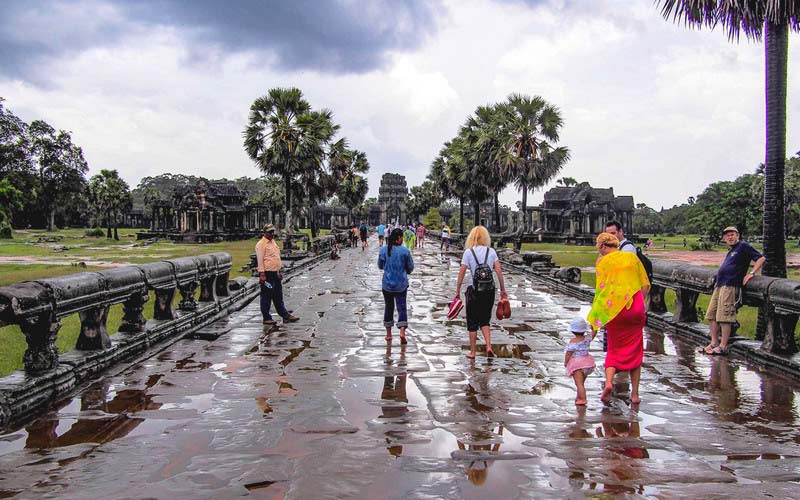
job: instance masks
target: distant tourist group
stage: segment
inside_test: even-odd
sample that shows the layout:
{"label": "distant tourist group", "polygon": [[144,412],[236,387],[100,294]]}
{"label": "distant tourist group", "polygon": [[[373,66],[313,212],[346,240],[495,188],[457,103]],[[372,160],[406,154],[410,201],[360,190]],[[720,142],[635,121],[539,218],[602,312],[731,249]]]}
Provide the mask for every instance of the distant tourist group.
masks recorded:
{"label": "distant tourist group", "polygon": [[[577,390],[576,405],[587,405],[585,380],[597,368],[589,345],[603,327],[608,349],[604,361],[605,383],[600,399],[606,403],[612,395],[614,375],[618,372],[629,372],[631,384],[630,403],[640,404],[639,386],[644,350],[644,328],[646,321],[646,305],[650,289],[650,261],[625,237],[623,225],[611,220],[596,240],[597,251],[595,295],[591,309],[586,318],[574,318],[569,326],[572,337],[565,349],[564,365],[568,376],[573,378]],[[510,305],[498,254],[492,247],[488,229],[476,225],[466,238],[453,298],[447,317],[452,320],[464,308],[470,348],[466,358],[476,358],[478,330],[483,335],[486,357],[494,357],[491,339],[490,322],[499,284],[500,294],[496,314],[498,319],[510,317]],[[700,351],[711,356],[728,354],[731,327],[736,320],[737,304],[742,288],[763,266],[765,258],[748,243],[740,240],[738,228],[731,226],[723,229],[723,238],[730,247],[717,273],[716,282],[705,318],[710,324],[711,342]],[[402,226],[380,224],[375,229],[379,239],[378,267],[382,272],[385,338],[390,343],[393,338],[393,327],[398,326],[401,345],[407,343],[408,314],[407,307],[408,275],[415,271],[411,249],[424,246],[426,231],[422,224]],[[274,303],[277,312],[287,323],[299,320],[283,304],[280,252],[274,241],[274,227],[269,223],[256,247],[261,290],[261,309],[265,325],[275,324],[270,315],[270,305]],[[368,225],[351,227],[351,239],[357,234],[362,243],[362,252],[367,246]],[[446,225],[442,233],[442,248],[449,248],[450,230]],[[461,293],[468,268],[471,275],[462,302]],[[751,261],[756,264],[749,272]]]}

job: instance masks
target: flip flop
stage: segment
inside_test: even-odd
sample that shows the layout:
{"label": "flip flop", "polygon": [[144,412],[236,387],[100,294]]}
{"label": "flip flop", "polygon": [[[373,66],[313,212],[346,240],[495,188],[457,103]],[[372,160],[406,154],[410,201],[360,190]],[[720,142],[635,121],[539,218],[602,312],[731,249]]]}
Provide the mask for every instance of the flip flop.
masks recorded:
{"label": "flip flop", "polygon": [[703,348],[699,349],[699,352],[701,352],[708,355],[711,355],[714,348],[718,347],[718,344],[715,344],[711,343],[709,344]]}
{"label": "flip flop", "polygon": [[723,348],[722,346],[717,346],[712,349],[712,350],[710,354],[713,355],[719,355],[724,356],[728,354],[728,347]]}

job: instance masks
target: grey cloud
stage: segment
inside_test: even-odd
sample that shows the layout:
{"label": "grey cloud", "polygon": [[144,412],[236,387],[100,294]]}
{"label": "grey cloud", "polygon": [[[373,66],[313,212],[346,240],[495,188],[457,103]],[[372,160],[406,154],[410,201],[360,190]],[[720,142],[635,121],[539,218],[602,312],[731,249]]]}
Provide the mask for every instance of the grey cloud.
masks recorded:
{"label": "grey cloud", "polygon": [[0,74],[12,77],[40,80],[48,78],[39,65],[49,57],[62,58],[89,48],[114,46],[127,34],[142,28],[163,26],[177,30],[197,45],[192,52],[195,56],[203,53],[202,46],[215,46],[227,51],[241,51],[270,54],[282,69],[311,70],[334,73],[364,72],[383,66],[390,51],[415,49],[437,30],[437,22],[445,13],[440,2],[400,1],[389,0],[362,2],[354,0],[325,1],[315,0],[275,1],[241,0],[226,2],[215,0],[156,0],[144,2],[135,0],[66,2],[55,0],[36,2],[11,0],[3,3],[3,15],[0,21]]}

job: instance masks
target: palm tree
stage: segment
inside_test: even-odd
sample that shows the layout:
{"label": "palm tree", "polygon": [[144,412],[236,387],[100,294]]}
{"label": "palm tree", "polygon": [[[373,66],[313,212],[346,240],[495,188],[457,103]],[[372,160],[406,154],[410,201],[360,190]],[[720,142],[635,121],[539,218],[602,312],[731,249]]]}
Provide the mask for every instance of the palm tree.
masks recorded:
{"label": "palm tree", "polygon": [[129,209],[132,204],[132,197],[128,185],[119,175],[118,170],[108,170],[104,169],[91,178],[88,187],[90,201],[96,210],[105,214],[107,229],[107,238],[111,240],[113,226],[113,238],[119,241],[118,230],[119,217],[123,211]]}
{"label": "palm tree", "polygon": [[301,148],[302,144],[309,145],[304,135],[309,130],[301,125],[308,118],[301,118],[311,112],[311,108],[299,88],[273,88],[266,95],[256,99],[250,109],[249,122],[244,132],[244,146],[249,156],[264,173],[282,176],[284,183],[286,222],[287,231],[292,232],[292,187],[307,161],[303,156],[310,152]]}
{"label": "palm tree", "polygon": [[298,145],[298,155],[301,159],[302,168],[299,173],[299,182],[306,200],[312,236],[316,237],[318,232],[316,227],[315,210],[317,204],[331,196],[335,189],[336,183],[335,174],[330,167],[332,163],[328,160],[329,152],[325,150],[340,127],[332,122],[332,113],[328,110],[313,111],[300,116],[297,121],[299,127],[302,131],[301,139]]}
{"label": "palm tree", "polygon": [[730,40],[738,40],[741,30],[749,39],[760,40],[763,32],[765,40],[766,127],[765,180],[763,236],[765,260],[764,275],[786,278],[784,202],[784,178],[786,155],[786,109],[787,85],[788,30],[800,31],[800,1],[794,0],[656,0],[665,18],[697,28],[705,27],[714,28],[718,23],[723,26]]}
{"label": "palm tree", "polygon": [[501,167],[502,152],[503,148],[502,139],[505,133],[506,122],[505,117],[508,113],[501,104],[490,106],[479,106],[473,115],[469,116],[461,130],[467,149],[467,153],[470,169],[470,175],[476,191],[472,202],[476,205],[476,221],[479,220],[479,203],[490,194],[493,196],[494,208],[493,231],[499,231],[499,194],[511,180],[510,171]]}
{"label": "palm tree", "polygon": [[[451,141],[446,143],[440,152],[441,164],[436,165],[437,169],[441,167],[441,174],[437,174],[435,170],[432,175],[440,175],[443,193],[459,199],[459,233],[464,234],[464,203],[473,194],[474,178],[470,176],[468,163],[466,159],[464,141],[462,137],[458,136]],[[475,215],[479,215],[479,208]]]}
{"label": "palm tree", "polygon": [[559,131],[563,123],[558,108],[548,103],[540,96],[531,97],[520,94],[511,94],[504,109],[506,113],[505,142],[503,165],[510,171],[514,184],[522,193],[522,209],[525,229],[528,227],[527,196],[528,189],[541,187],[551,180],[563,167],[569,159],[569,150],[565,147],[552,147],[559,139]]}

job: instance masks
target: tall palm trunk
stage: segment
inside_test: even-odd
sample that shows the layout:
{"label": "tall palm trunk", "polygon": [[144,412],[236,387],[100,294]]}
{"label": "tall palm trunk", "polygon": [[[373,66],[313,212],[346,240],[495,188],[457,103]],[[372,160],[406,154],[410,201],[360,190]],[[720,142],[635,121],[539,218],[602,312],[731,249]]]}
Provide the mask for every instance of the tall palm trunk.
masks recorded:
{"label": "tall palm trunk", "polygon": [[[763,236],[765,261],[763,275],[786,278],[785,225],[785,198],[786,122],[788,35],[788,24],[777,25],[766,21],[765,26],[765,82],[766,104],[766,144]],[[788,355],[795,354],[798,350],[792,331],[782,333],[781,328],[770,332],[767,316],[772,312],[762,305],[759,309],[756,335],[756,339],[763,339],[762,348],[769,352]]]}
{"label": "tall palm trunk", "polygon": [[473,199],[473,227],[480,225],[481,220],[480,219],[480,202],[478,201],[474,201]]}
{"label": "tall palm trunk", "polygon": [[119,241],[118,226],[118,218],[117,213],[115,210],[113,213],[113,222],[114,240]]}
{"label": "tall palm trunk", "polygon": [[464,198],[463,196],[459,198],[459,233],[462,234],[464,233]]}
{"label": "tall palm trunk", "polygon": [[315,203],[311,203],[309,207],[310,219],[310,223],[311,235],[313,239],[317,238],[318,230],[316,222],[315,211]]}
{"label": "tall palm trunk", "polygon": [[528,225],[527,202],[527,188],[528,190],[527,184],[522,184],[522,201],[521,206],[523,214],[523,232],[528,232]]}
{"label": "tall palm trunk", "polygon": [[106,210],[105,216],[106,218],[107,236],[106,234],[107,239],[111,239],[112,237],[112,233],[111,220],[110,211]]}
{"label": "tall palm trunk", "polygon": [[494,232],[501,232],[500,222],[499,203],[499,192],[495,190],[494,197]]}
{"label": "tall palm trunk", "polygon": [[291,178],[288,173],[284,175],[285,191],[285,218],[286,232],[291,233],[293,229],[292,226],[291,201]]}
{"label": "tall palm trunk", "polygon": [[776,277],[786,277],[784,193],[784,184],[786,153],[786,117],[788,38],[788,24],[778,25],[767,22],[765,27],[766,119],[766,145],[763,240],[766,259],[764,275]]}
{"label": "tall palm trunk", "polygon": [[55,215],[55,208],[50,208],[48,211],[49,216],[48,217],[48,224],[47,231],[51,233],[54,229],[55,225],[54,221]]}

